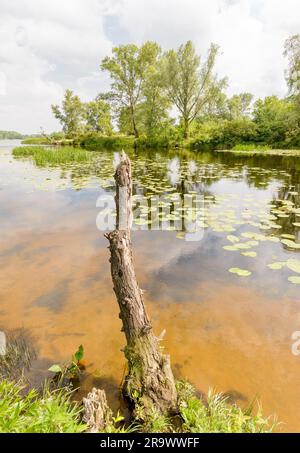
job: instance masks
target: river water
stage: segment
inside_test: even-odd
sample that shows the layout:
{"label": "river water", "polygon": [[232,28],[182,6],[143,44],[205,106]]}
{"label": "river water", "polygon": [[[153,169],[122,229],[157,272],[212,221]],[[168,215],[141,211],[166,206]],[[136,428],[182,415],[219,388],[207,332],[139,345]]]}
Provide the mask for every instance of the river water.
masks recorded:
{"label": "river water", "polygon": [[[153,228],[144,206],[142,217],[133,233],[134,258],[139,282],[157,335],[167,329],[162,345],[170,353],[175,376],[188,379],[200,391],[206,393],[209,387],[227,393],[233,401],[245,406],[257,397],[261,401],[265,414],[275,414],[282,423],[281,430],[300,431],[300,424],[297,411],[300,400],[300,357],[292,353],[293,333],[300,330],[299,262],[300,258],[300,158],[281,156],[236,156],[227,153],[151,152],[131,152],[130,156],[133,164],[134,194],[145,198],[160,197],[161,206],[171,206],[169,227],[158,230]],[[114,195],[113,171],[118,155],[110,151],[94,152],[92,163],[48,168],[37,168],[31,159],[15,159],[10,152],[17,142],[7,141],[0,144],[0,328],[4,330],[25,329],[37,349],[37,358],[33,364],[32,374],[37,380],[50,374],[46,371],[52,364],[68,361],[79,345],[84,344],[87,375],[82,388],[83,393],[94,385],[105,387],[112,405],[117,408],[118,387],[122,379],[125,362],[121,349],[125,344],[111,282],[106,239],[95,223],[111,213],[96,205],[100,196]],[[195,240],[187,240],[188,236],[171,222],[195,215],[173,202],[184,194],[190,197],[201,196],[201,236]]]}

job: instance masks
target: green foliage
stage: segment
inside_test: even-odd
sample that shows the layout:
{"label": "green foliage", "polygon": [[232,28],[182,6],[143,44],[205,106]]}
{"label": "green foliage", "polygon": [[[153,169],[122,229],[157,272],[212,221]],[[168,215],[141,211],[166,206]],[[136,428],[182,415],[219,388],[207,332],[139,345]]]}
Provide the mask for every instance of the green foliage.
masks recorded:
{"label": "green foliage", "polygon": [[227,102],[228,118],[231,120],[236,120],[250,115],[250,106],[253,99],[253,95],[250,93],[242,93],[233,96],[227,100]]}
{"label": "green foliage", "polygon": [[21,141],[23,142],[20,143],[24,144],[29,145],[45,145],[49,144],[49,139],[46,137],[38,136],[40,137],[29,137]]}
{"label": "green foliage", "polygon": [[191,41],[187,41],[187,43],[180,46],[177,51],[171,50],[166,53],[163,60],[163,67],[162,76],[170,102],[176,106],[181,116],[184,132],[184,138],[188,137],[190,124],[203,110],[206,104],[214,98],[226,85],[226,79],[218,80],[217,76],[213,72],[219,48],[216,44],[211,44],[206,61],[200,65],[200,58],[196,53],[195,49]]}
{"label": "green foliage", "polygon": [[179,408],[180,406],[180,414],[183,420],[182,428],[184,432],[199,433],[253,433],[272,432],[277,427],[276,423],[269,418],[263,417],[260,405],[257,411],[254,415],[252,406],[244,410],[235,405],[229,404],[228,398],[221,394],[213,393],[210,389],[207,396],[207,400],[205,403],[194,395],[192,387],[184,382],[178,382],[178,388],[180,399]]}
{"label": "green foliage", "polygon": [[146,42],[140,48],[134,44],[123,45],[112,49],[113,56],[104,58],[101,63],[101,69],[109,72],[112,81],[109,96],[113,104],[116,111],[119,112],[125,109],[130,120],[135,137],[139,137],[137,110],[142,98],[142,93],[143,85],[147,77],[149,69],[156,63],[160,50],[159,46],[153,42]]}
{"label": "green foliage", "polygon": [[85,104],[86,129],[88,131],[100,133],[107,135],[112,135],[112,128],[110,108],[109,104],[105,101],[99,98],[95,98],[97,99],[89,102]]}
{"label": "green foliage", "polygon": [[138,425],[134,425],[132,424],[128,426],[125,425],[125,423],[121,423],[124,421],[124,417],[118,412],[115,418],[112,415],[111,421],[112,422],[108,423],[103,432],[106,433],[129,433],[136,432],[138,429]]}
{"label": "green foliage", "polygon": [[63,147],[53,148],[48,148],[36,146],[25,146],[23,147],[17,147],[13,149],[12,153],[14,157],[32,157],[34,161],[37,166],[54,165],[67,163],[74,162],[85,162],[91,159],[91,154],[87,151],[80,149],[67,146]]}
{"label": "green foliage", "polygon": [[67,138],[76,138],[84,129],[84,106],[78,96],[74,95],[72,90],[66,90],[64,96],[61,108],[57,105],[52,105],[51,108],[55,118],[59,120],[62,125],[63,130]]}
{"label": "green foliage", "polygon": [[163,415],[158,411],[154,408],[153,408],[151,412],[148,415],[145,422],[142,426],[142,431],[148,433],[161,433],[174,432],[174,428],[173,428],[171,419]]}
{"label": "green foliage", "polygon": [[267,151],[269,150],[269,146],[265,145],[254,144],[248,143],[238,143],[240,144],[236,144],[232,149],[234,151]]}
{"label": "green foliage", "polygon": [[284,51],[284,55],[288,57],[289,63],[289,67],[286,73],[286,78],[289,88],[291,94],[298,96],[298,107],[300,107],[300,34],[295,34],[287,39],[285,42]]}
{"label": "green foliage", "polygon": [[256,126],[253,121],[247,118],[240,118],[235,120],[207,120],[199,123],[196,129],[195,136],[191,141],[190,144],[191,149],[205,149],[206,146],[211,149],[218,148],[231,148],[240,142],[244,142],[256,140]]}
{"label": "green foliage", "polygon": [[258,140],[260,142],[270,144],[274,147],[291,147],[300,145],[299,111],[293,99],[280,99],[275,96],[271,96],[256,102],[254,108],[254,121],[257,126]]}
{"label": "green foliage", "polygon": [[83,137],[81,141],[81,145],[88,150],[94,150],[109,149],[120,150],[123,148],[132,148],[135,142],[135,138],[131,136],[132,137],[122,136],[120,135],[104,136],[96,134],[90,134],[84,137]]}
{"label": "green foliage", "polygon": [[15,131],[0,131],[0,140],[11,139],[22,139],[25,137],[22,134]]}
{"label": "green foliage", "polygon": [[60,373],[62,380],[65,378],[69,379],[74,379],[78,377],[80,373],[81,362],[84,356],[84,350],[83,345],[80,345],[78,349],[72,357],[72,360],[70,364],[63,366],[63,367],[58,364],[54,364],[47,370],[59,375]]}
{"label": "green foliage", "polygon": [[78,405],[71,402],[71,393],[66,389],[57,390],[52,392],[46,388],[41,396],[36,390],[31,390],[23,396],[24,388],[21,384],[14,383],[3,379],[0,383],[0,433],[77,433],[85,431],[86,427],[80,420],[81,411]]}
{"label": "green foliage", "polygon": [[[103,59],[100,66],[103,71],[107,71],[111,79],[110,92],[99,94],[95,100],[84,103],[70,90],[66,90],[62,106],[52,106],[53,113],[63,126],[64,137],[58,140],[50,136],[50,143],[71,144],[64,141],[70,137],[76,145],[80,143],[87,149],[118,148],[135,146],[152,148],[189,147],[196,150],[209,149],[229,149],[240,143],[264,145],[274,148],[300,148],[300,85],[299,78],[300,34],[289,37],[285,44],[284,55],[288,57],[289,67],[286,76],[290,92],[290,98],[282,99],[272,96],[256,102],[253,109],[252,105],[253,95],[247,92],[236,94],[228,98],[224,91],[227,85],[227,78],[219,79],[214,69],[219,50],[217,45],[211,44],[206,59],[202,59],[197,53],[192,42],[188,41],[176,50],[171,49],[163,54],[158,44],[154,42],[147,42],[139,46],[131,43],[112,48],[112,55]],[[175,126],[175,119],[170,117],[170,112],[175,108],[179,114],[179,123]],[[111,113],[114,117],[114,125],[118,126],[119,136],[113,132]],[[43,138],[28,143],[48,143]]]}

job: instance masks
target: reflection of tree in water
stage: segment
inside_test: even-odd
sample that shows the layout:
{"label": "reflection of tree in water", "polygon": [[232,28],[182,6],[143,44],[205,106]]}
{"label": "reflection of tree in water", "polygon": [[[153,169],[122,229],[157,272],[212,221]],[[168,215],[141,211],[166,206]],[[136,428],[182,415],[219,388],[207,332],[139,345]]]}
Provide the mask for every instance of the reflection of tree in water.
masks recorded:
{"label": "reflection of tree in water", "polygon": [[[185,194],[193,193],[211,198],[206,206],[215,203],[213,184],[223,179],[245,182],[249,187],[264,190],[272,183],[282,183],[273,201],[276,210],[282,208],[282,200],[294,202],[296,209],[300,204],[299,196],[300,188],[300,159],[294,156],[269,156],[257,155],[253,156],[237,155],[230,153],[220,153],[206,152],[196,153],[185,150],[181,151],[175,150],[166,151],[140,150],[128,153],[132,161],[133,167],[133,192],[146,197],[159,196],[166,194],[179,194],[182,200]],[[88,187],[91,181],[97,180],[101,188],[110,193],[115,193],[113,177],[116,154],[111,151],[103,151],[96,154],[92,161],[80,166],[71,167],[71,181],[77,189]],[[274,221],[283,228],[266,230],[264,234],[273,235],[290,234],[299,237],[299,228],[292,224],[300,220],[294,212],[288,212],[288,217],[279,217]],[[176,211],[176,203],[169,201],[171,214]],[[62,176],[66,178],[67,170],[62,170]],[[291,190],[299,193],[297,195],[290,195]],[[274,208],[270,208],[271,215]]]}
{"label": "reflection of tree in water", "polygon": [[[278,217],[277,223],[282,227],[280,231],[281,234],[287,234],[294,235],[296,240],[300,240],[300,228],[294,225],[294,223],[300,223],[299,210],[298,215],[293,211],[300,209],[300,181],[299,179],[300,173],[294,170],[291,170],[290,180],[290,184],[282,186],[278,191],[276,195],[273,199],[273,205],[277,206],[275,208],[284,211],[288,217]],[[283,209],[286,205],[289,209]]]}

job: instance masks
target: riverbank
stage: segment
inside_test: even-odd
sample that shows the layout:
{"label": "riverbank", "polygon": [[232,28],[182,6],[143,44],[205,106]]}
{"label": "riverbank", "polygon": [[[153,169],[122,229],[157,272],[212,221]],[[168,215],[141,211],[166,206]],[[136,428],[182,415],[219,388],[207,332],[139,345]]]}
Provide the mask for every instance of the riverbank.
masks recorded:
{"label": "riverbank", "polygon": [[[152,433],[191,433],[195,432],[208,433],[252,433],[273,432],[278,425],[273,417],[264,418],[259,403],[255,411],[252,405],[245,409],[230,403],[228,396],[216,393],[209,389],[207,395],[197,396],[195,389],[186,381],[177,381],[178,403],[178,413],[169,417],[161,415],[158,411],[154,411],[146,418],[141,417],[124,420],[125,418],[119,411],[115,415],[105,401],[105,416],[102,420],[96,417],[99,429],[95,430],[95,420],[89,418],[85,398],[78,400],[77,394],[80,384],[81,373],[76,354],[84,349],[81,345],[68,365],[53,365],[49,370],[55,373],[52,378],[48,378],[37,387],[32,387],[28,378],[33,353],[32,346],[28,346],[22,332],[7,344],[6,354],[0,357],[0,372],[3,377],[0,381],[0,433],[75,433],[88,432],[121,433],[141,432]],[[79,377],[75,386],[70,378],[70,369]],[[91,398],[91,394],[87,394],[87,400]],[[105,392],[102,396],[106,402]],[[17,370],[19,378],[15,376]]]}
{"label": "riverbank", "polygon": [[163,137],[151,139],[144,137],[135,138],[134,136],[116,135],[106,136],[94,134],[79,136],[73,139],[60,137],[59,140],[56,136],[42,137],[35,137],[27,138],[20,143],[26,145],[33,145],[74,146],[78,146],[91,151],[99,151],[104,149],[108,150],[133,149],[164,149],[168,150],[173,149],[183,149],[197,152],[208,151],[227,152],[242,153],[246,155],[254,155],[258,154],[273,155],[300,155],[300,149],[294,148],[287,148],[275,147],[266,143],[237,143],[234,141],[230,143],[217,144],[203,141],[196,138],[185,139],[177,137]]}
{"label": "riverbank", "polygon": [[300,149],[267,149],[269,150],[261,149],[246,150],[230,149],[226,149],[222,150],[215,150],[215,152],[220,153],[230,153],[236,155],[246,156],[251,157],[258,155],[269,156],[296,156],[300,157]]}

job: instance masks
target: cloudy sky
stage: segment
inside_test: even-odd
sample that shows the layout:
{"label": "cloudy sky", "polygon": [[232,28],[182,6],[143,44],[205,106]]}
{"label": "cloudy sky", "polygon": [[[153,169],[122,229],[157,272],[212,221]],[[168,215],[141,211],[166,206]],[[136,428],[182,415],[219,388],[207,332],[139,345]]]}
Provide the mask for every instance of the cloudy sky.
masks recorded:
{"label": "cloudy sky", "polygon": [[109,79],[99,69],[100,60],[111,52],[112,46],[130,42],[141,43],[146,40],[155,40],[165,49],[178,46],[190,38],[199,52],[204,55],[210,42],[217,42],[223,51],[216,66],[220,76],[228,75],[230,83],[229,94],[248,90],[258,97],[274,94],[281,96],[286,94],[284,71],[287,63],[282,54],[284,41],[290,34],[300,33],[300,0],[64,0],[0,0],[0,130],[16,130],[26,133],[38,133],[41,126],[49,132],[60,128],[50,111],[50,103],[59,103],[66,88],[71,88],[84,99],[88,100],[109,87]]}

